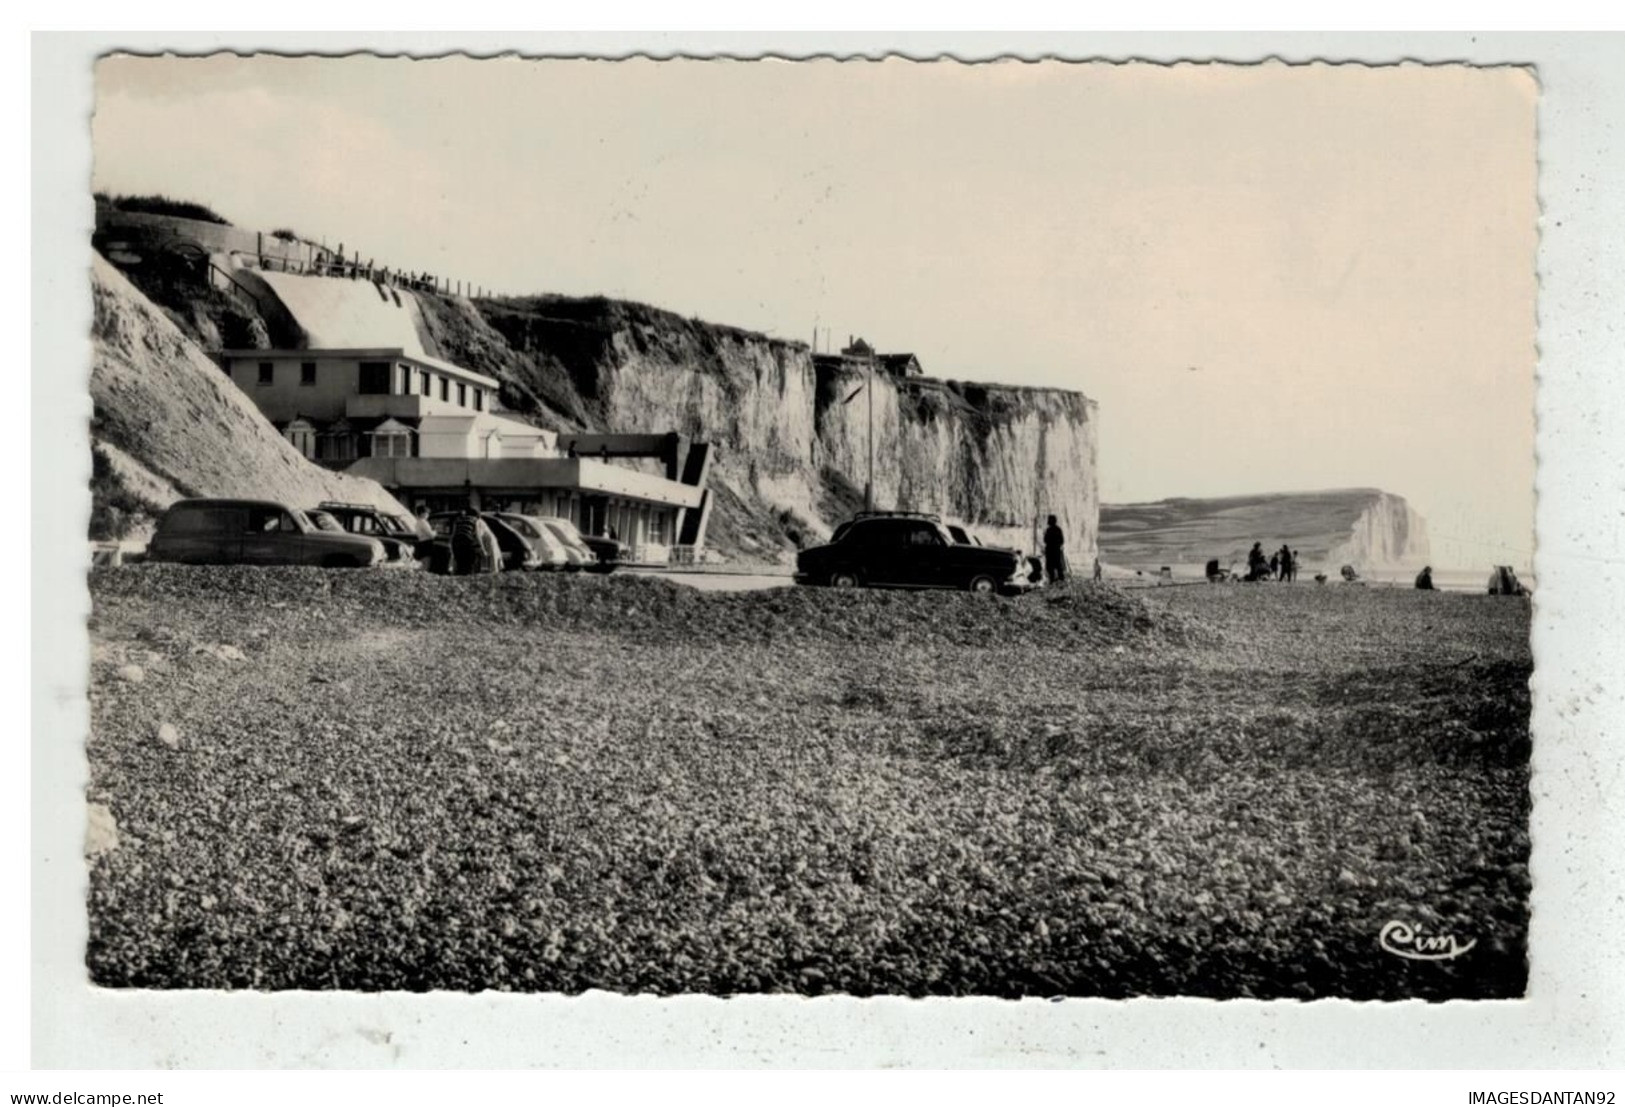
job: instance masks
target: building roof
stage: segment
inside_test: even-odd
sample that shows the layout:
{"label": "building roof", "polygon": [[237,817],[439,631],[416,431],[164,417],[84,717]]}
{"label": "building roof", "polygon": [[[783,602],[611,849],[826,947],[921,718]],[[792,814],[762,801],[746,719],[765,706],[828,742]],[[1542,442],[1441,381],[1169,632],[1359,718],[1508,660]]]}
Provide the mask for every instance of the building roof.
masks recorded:
{"label": "building roof", "polygon": [[462,490],[467,484],[484,490],[554,488],[610,495],[641,502],[688,508],[700,507],[705,488],[586,458],[477,458],[371,457],[359,459],[345,471],[352,475],[369,477],[390,488]]}
{"label": "building roof", "polygon": [[501,386],[498,380],[446,361],[425,355],[412,354],[399,347],[367,347],[341,348],[326,347],[310,349],[221,349],[215,352],[217,357],[238,360],[260,359],[297,360],[351,359],[404,361],[419,367],[431,369],[494,390]]}

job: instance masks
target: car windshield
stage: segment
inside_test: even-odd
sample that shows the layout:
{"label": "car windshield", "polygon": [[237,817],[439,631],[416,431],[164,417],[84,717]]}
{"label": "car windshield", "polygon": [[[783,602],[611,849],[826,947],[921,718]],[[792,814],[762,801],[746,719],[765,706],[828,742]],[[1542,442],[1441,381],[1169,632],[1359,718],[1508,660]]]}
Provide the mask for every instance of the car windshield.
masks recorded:
{"label": "car windshield", "polygon": [[313,512],[306,517],[319,529],[326,531],[340,531],[344,529],[333,516],[324,512]]}
{"label": "car windshield", "polygon": [[526,516],[522,517],[533,533],[534,538],[538,545],[550,553],[554,553],[563,549],[562,540],[548,528],[540,518]]}
{"label": "car windshield", "polygon": [[568,542],[579,543],[581,537],[575,526],[566,520],[555,518],[550,518],[543,520],[547,525]]}
{"label": "car windshield", "polygon": [[292,518],[296,527],[302,532],[310,532],[318,529],[306,513],[298,509],[289,509],[288,513]]}
{"label": "car windshield", "polygon": [[504,514],[500,518],[526,536],[533,538],[539,537],[537,528],[527,519],[522,516]]}
{"label": "car windshield", "polygon": [[397,534],[411,533],[411,529],[401,516],[380,513],[379,517],[385,530]]}

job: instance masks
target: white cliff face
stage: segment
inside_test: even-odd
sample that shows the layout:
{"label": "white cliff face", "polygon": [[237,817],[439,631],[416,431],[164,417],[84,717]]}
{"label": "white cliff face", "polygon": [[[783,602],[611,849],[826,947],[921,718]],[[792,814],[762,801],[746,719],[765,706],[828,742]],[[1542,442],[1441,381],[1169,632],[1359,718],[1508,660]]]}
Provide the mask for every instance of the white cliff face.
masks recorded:
{"label": "white cliff face", "polygon": [[[1096,405],[1077,393],[985,386],[946,387],[942,382],[917,378],[899,380],[883,373],[876,375],[874,484],[877,506],[933,512],[964,523],[985,542],[1032,549],[1048,515],[1054,513],[1067,537],[1069,554],[1076,563],[1094,558],[1098,528]],[[867,395],[860,394],[844,406],[839,401],[865,383],[865,373],[837,373],[822,386],[832,399],[819,410],[818,459],[862,488],[869,470]]]}
{"label": "white cliff face", "polygon": [[1402,497],[1384,492],[1376,495],[1355,520],[1348,537],[1328,552],[1328,563],[1350,564],[1369,569],[1394,569],[1419,567],[1431,558],[1425,521]]}
{"label": "white cliff face", "polygon": [[[1098,528],[1096,404],[1075,393],[990,386],[947,387],[940,381],[873,373],[873,477],[877,507],[934,512],[965,523],[982,541],[1031,549],[1047,515],[1057,514],[1075,563],[1094,558]],[[614,345],[618,363],[606,378],[605,424],[629,430],[677,430],[716,443],[719,478],[779,509],[789,509],[824,534],[840,523],[820,506],[821,473],[832,470],[860,492],[869,478],[870,373],[816,369],[806,348],[764,339],[724,339],[703,365],[675,363],[639,352],[619,334]]]}
{"label": "white cliff face", "polygon": [[[637,304],[547,297],[480,306],[485,319],[464,319],[430,296],[419,298],[442,355],[510,381],[564,410],[581,410],[594,429],[654,433],[673,430],[714,445],[711,482],[729,491],[746,510],[764,518],[792,512],[805,538],[823,538],[859,504],[869,475],[870,395],[860,392],[848,404],[841,401],[870,380],[865,369],[817,367],[806,345],[691,320]],[[1095,404],[1077,393],[942,382],[918,377],[900,379],[880,370],[873,382],[874,483],[877,507],[933,511],[965,524],[984,541],[1031,548],[1047,514],[1058,515],[1074,562],[1094,558],[1098,528]],[[561,381],[573,394],[559,407]]]}

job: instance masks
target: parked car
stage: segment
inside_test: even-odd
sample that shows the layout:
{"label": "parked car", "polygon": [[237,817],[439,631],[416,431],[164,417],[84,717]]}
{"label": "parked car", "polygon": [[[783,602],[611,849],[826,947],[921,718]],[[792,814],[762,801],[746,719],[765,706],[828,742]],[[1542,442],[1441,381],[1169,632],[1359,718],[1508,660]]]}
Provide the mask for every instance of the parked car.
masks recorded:
{"label": "parked car", "polygon": [[571,521],[559,518],[549,517],[546,521],[555,531],[564,535],[573,543],[590,551],[594,557],[593,562],[583,567],[588,571],[608,573],[626,561],[630,548],[615,539],[602,536],[583,536]]}
{"label": "parked car", "polygon": [[[1027,586],[1031,588],[1043,588],[1045,580],[1042,559],[1036,556],[1025,554],[1017,549],[1017,553],[1023,560]],[[955,542],[961,545],[984,546],[983,542],[960,525],[954,524],[945,524],[946,529]]]}
{"label": "parked car", "polygon": [[332,567],[371,567],[384,561],[388,555],[381,543],[369,537],[322,529],[302,511],[279,502],[235,499],[188,499],[172,504],[160,522],[147,551],[147,560],[196,564],[309,565]]}
{"label": "parked car", "polygon": [[796,583],[806,585],[845,587],[863,586],[966,589],[982,593],[1023,591],[1029,585],[1026,561],[1016,550],[958,543],[935,515],[901,512],[864,512],[837,528],[829,543],[804,550],[797,555]]}
{"label": "parked car", "polygon": [[579,534],[572,525],[565,520],[551,517],[537,517],[537,521],[550,533],[558,539],[568,558],[565,568],[570,571],[595,570],[597,566],[597,556],[581,539]]}
{"label": "parked car", "polygon": [[320,530],[335,533],[346,533],[343,527],[336,518],[326,512],[319,509],[305,509],[305,516]]}
{"label": "parked car", "polygon": [[417,545],[423,540],[414,524],[402,516],[384,512],[372,505],[326,501],[318,505],[318,509],[335,519],[345,531],[375,538],[383,545],[391,562],[411,563],[415,557]]}
{"label": "parked car", "polygon": [[[502,558],[501,571],[533,570],[541,567],[543,561],[531,541],[496,514],[480,512],[479,517],[491,531],[497,542]],[[450,571],[450,527],[458,512],[431,514],[428,521],[435,531],[435,538],[419,544],[417,556],[431,571],[443,573]]]}
{"label": "parked car", "polygon": [[507,512],[498,512],[497,517],[511,526],[531,542],[536,551],[539,561],[537,568],[544,570],[562,570],[568,567],[570,559],[562,541],[538,518]]}
{"label": "parked car", "polygon": [[596,571],[608,573],[613,571],[616,567],[629,561],[631,549],[629,545],[611,537],[595,535],[582,535],[581,540],[595,555],[597,560]]}

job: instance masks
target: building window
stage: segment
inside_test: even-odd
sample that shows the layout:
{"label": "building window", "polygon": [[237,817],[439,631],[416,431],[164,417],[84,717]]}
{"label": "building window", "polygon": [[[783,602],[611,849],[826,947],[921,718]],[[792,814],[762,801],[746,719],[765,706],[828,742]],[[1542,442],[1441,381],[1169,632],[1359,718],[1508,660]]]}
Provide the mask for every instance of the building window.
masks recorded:
{"label": "building window", "polygon": [[476,388],[473,393],[473,406],[476,411],[484,411],[483,399],[484,391]]}
{"label": "building window", "polygon": [[292,445],[306,458],[314,458],[316,449],[316,438],[314,427],[307,421],[302,418],[297,418],[290,423],[285,432],[285,436]]}
{"label": "building window", "polygon": [[365,395],[389,395],[391,366],[389,362],[361,362],[359,368],[359,393]]}
{"label": "building window", "polygon": [[432,376],[426,369],[419,372],[420,394],[424,396],[430,396],[432,391]]}
{"label": "building window", "polygon": [[462,383],[457,383],[457,398],[456,402],[459,407],[467,407],[467,386]]}
{"label": "building window", "polygon": [[445,377],[440,377],[440,399],[448,403],[450,399],[450,383],[449,379]]}
{"label": "building window", "polygon": [[411,457],[410,434],[397,432],[393,433],[374,434],[372,444],[372,457]]}
{"label": "building window", "polygon": [[272,385],[274,382],[274,363],[268,361],[258,362],[258,385]]}
{"label": "building window", "polygon": [[318,443],[319,450],[325,443],[325,447],[320,456],[326,460],[353,460],[355,456],[355,440],[353,436],[347,433],[322,436]]}
{"label": "building window", "polygon": [[303,386],[313,386],[316,382],[316,363],[312,361],[301,362],[300,371],[300,384]]}
{"label": "building window", "polygon": [[412,371],[410,367],[406,365],[399,365],[399,372],[400,385],[399,390],[399,395],[411,395],[412,391]]}

